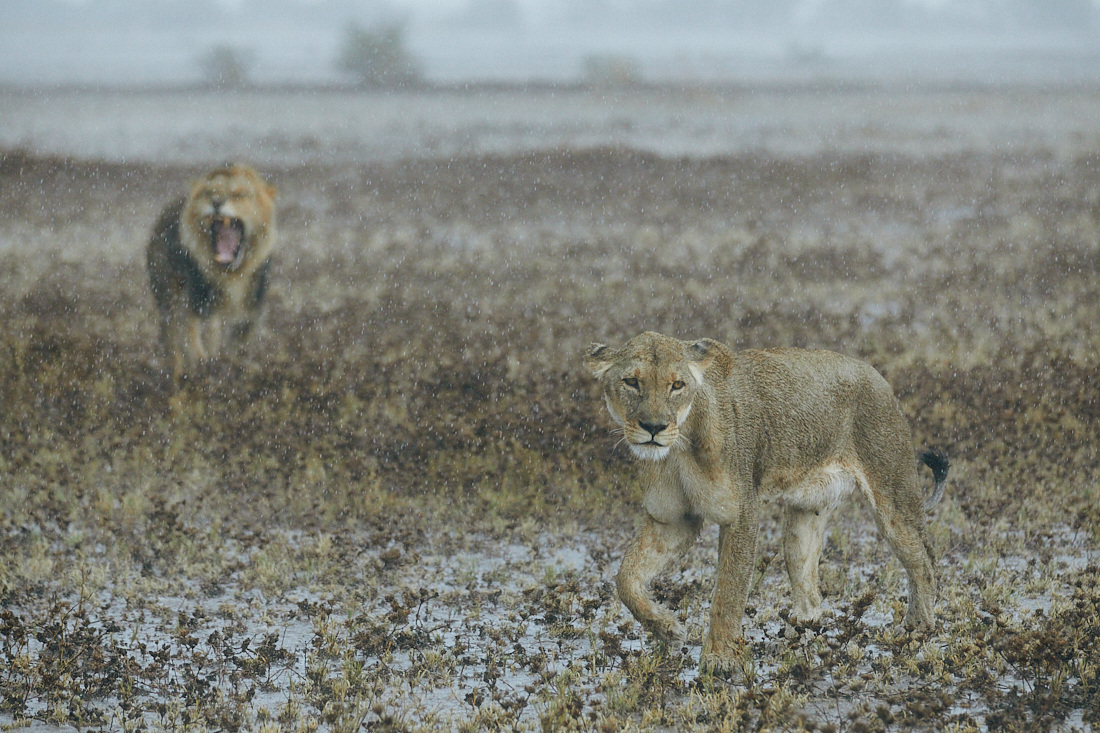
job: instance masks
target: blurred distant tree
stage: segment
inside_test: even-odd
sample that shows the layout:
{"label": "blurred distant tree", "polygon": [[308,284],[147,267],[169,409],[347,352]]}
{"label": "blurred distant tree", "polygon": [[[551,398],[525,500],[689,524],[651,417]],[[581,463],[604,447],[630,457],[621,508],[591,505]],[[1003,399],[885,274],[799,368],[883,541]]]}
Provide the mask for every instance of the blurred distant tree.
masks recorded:
{"label": "blurred distant tree", "polygon": [[204,81],[211,86],[221,89],[240,88],[249,85],[249,72],[254,63],[254,56],[252,52],[224,44],[220,44],[212,47],[201,59]]}
{"label": "blurred distant tree", "polygon": [[419,84],[422,77],[420,65],[405,47],[405,26],[401,23],[384,24],[367,29],[351,22],[347,27],[337,62],[339,70],[355,76],[362,86],[369,87],[394,88]]}
{"label": "blurred distant tree", "polygon": [[589,85],[608,87],[627,86],[642,82],[642,76],[640,64],[632,57],[621,55],[590,55],[584,58],[582,70],[584,81]]}

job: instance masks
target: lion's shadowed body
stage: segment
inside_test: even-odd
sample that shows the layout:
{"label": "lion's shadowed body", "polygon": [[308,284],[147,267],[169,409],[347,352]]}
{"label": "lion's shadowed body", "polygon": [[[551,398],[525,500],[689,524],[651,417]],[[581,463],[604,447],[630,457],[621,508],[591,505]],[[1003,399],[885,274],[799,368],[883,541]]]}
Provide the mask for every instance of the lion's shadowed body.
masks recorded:
{"label": "lion's shadowed body", "polygon": [[644,526],[625,556],[617,578],[619,596],[635,616],[660,639],[672,639],[683,633],[673,615],[652,601],[648,583],[695,540],[704,522],[720,524],[719,565],[709,630],[704,641],[703,664],[725,670],[734,665],[754,559],[760,501],[776,496],[785,502],[784,555],[791,582],[795,618],[811,621],[821,615],[818,567],[828,516],[848,494],[858,489],[869,499],[878,527],[906,569],[911,584],[906,624],[923,627],[932,623],[935,581],[925,528],[925,512],[942,493],[948,463],[942,454],[925,454],[921,459],[935,469],[936,493],[926,502],[917,476],[909,427],[887,381],[870,365],[832,352],[794,349],[732,351],[716,341],[685,342],[646,332],[616,352],[598,344],[589,354],[588,365],[601,381],[607,405],[633,451],[645,461],[642,468]]}
{"label": "lion's shadowed body", "polygon": [[[262,312],[268,288],[270,252],[275,240],[273,189],[247,166],[229,165],[215,170],[193,185],[190,196],[176,200],[164,208],[155,225],[146,252],[146,267],[159,318],[159,333],[162,350],[170,362],[173,377],[177,379],[184,370],[218,351],[226,329],[230,340],[239,344],[249,337]],[[237,248],[226,252],[225,261],[218,260],[217,227],[223,220],[239,230],[230,237]]]}

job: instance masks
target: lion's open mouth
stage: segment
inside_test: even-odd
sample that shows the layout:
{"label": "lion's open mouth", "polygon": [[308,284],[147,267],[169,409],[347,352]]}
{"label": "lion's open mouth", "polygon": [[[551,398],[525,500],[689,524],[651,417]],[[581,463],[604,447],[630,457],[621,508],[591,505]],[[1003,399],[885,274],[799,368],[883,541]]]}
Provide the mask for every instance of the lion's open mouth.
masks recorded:
{"label": "lion's open mouth", "polygon": [[238,259],[244,237],[244,225],[241,220],[226,216],[212,218],[210,229],[210,235],[216,263],[227,266],[232,266]]}

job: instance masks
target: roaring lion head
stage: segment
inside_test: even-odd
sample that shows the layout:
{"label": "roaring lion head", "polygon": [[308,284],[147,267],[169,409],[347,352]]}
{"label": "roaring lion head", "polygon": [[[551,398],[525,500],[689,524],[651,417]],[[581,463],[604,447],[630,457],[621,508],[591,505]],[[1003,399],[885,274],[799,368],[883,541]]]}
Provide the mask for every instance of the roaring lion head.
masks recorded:
{"label": "roaring lion head", "polygon": [[215,271],[232,272],[239,270],[247,263],[260,261],[267,255],[270,245],[269,229],[273,228],[275,188],[263,180],[256,171],[246,165],[227,165],[211,172],[193,184],[186,205],[183,217],[188,236],[184,238],[196,261]]}
{"label": "roaring lion head", "polygon": [[647,331],[616,350],[602,344],[592,344],[586,356],[586,365],[600,382],[607,407],[612,418],[621,428],[624,440],[635,455],[643,459],[662,460],[673,449],[686,447],[691,444],[684,431],[696,394],[705,387],[705,371],[713,358],[715,347],[724,348],[713,340],[683,341]]}

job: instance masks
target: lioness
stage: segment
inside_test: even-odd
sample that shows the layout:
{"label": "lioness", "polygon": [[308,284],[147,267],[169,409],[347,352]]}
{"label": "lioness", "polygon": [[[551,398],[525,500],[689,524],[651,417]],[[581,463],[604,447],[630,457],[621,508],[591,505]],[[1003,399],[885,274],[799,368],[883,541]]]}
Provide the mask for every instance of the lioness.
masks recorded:
{"label": "lioness", "polygon": [[925,513],[942,498],[948,466],[947,456],[926,451],[921,458],[933,471],[936,486],[926,500],[919,485],[909,428],[887,381],[868,364],[830,352],[788,348],[734,352],[715,340],[682,341],[647,331],[617,350],[594,343],[585,363],[600,382],[607,408],[633,454],[644,460],[643,478],[645,518],[642,530],[630,546],[617,575],[618,596],[641,623],[660,640],[671,641],[684,634],[674,615],[654,602],[647,585],[696,538],[704,522],[720,524],[718,575],[701,659],[704,670],[729,671],[734,665],[754,563],[758,507],[763,497],[782,496],[786,506],[783,547],[793,593],[793,614],[798,620],[811,621],[821,616],[818,567],[828,515],[852,489],[859,488],[871,503],[878,526],[907,571],[910,586],[906,624],[917,627],[931,624],[936,587],[925,531]]}
{"label": "lioness", "polygon": [[189,195],[168,205],[159,217],[147,248],[147,270],[158,310],[162,350],[171,361],[173,378],[179,378],[186,361],[189,368],[218,350],[226,324],[231,325],[230,337],[242,342],[251,331],[261,311],[266,293],[271,251],[275,241],[275,187],[265,182],[256,171],[245,165],[229,164],[215,169],[192,184]]}

